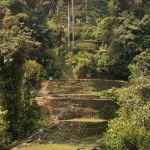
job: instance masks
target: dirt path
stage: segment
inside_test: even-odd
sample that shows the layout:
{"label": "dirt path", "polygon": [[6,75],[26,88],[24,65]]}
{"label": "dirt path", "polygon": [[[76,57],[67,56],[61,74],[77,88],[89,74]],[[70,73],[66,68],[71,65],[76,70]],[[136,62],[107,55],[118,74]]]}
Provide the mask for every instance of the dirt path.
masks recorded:
{"label": "dirt path", "polygon": [[65,79],[71,79],[64,70],[62,66],[63,64],[61,60],[58,56],[55,56],[56,59],[59,64],[60,68]]}

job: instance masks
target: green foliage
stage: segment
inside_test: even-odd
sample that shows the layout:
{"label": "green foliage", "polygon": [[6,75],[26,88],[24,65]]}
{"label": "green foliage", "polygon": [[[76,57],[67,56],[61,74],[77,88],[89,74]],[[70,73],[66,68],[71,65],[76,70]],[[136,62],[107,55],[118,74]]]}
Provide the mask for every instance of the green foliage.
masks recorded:
{"label": "green foliage", "polygon": [[68,52],[68,46],[61,46],[61,47],[57,49],[57,55],[62,58],[65,58],[63,57],[67,56]]}
{"label": "green foliage", "polygon": [[91,54],[83,51],[84,52],[79,52],[78,54],[73,57],[73,53],[71,53],[68,55],[67,64],[73,71],[75,77],[76,76],[80,78],[83,77],[81,78],[85,78],[86,74],[88,73],[92,75],[92,77],[96,77],[98,75],[97,68],[97,61],[96,57],[93,57],[95,56]]}
{"label": "green foliage", "polygon": [[26,81],[30,81],[32,84],[32,82],[37,83],[41,80],[46,76],[46,71],[44,70],[42,65],[37,63],[35,60],[31,60],[27,61],[24,65],[24,68],[25,72],[24,77]]}
{"label": "green foliage", "polygon": [[94,39],[93,33],[96,27],[95,26],[92,26],[84,28],[83,32],[81,36],[82,36],[82,39],[86,40],[90,40]]}
{"label": "green foliage", "polygon": [[39,43],[34,42],[31,37],[31,32],[28,28],[24,26],[24,23],[20,23],[20,21],[19,20],[27,18],[26,14],[18,14],[14,16],[11,15],[11,11],[9,9],[5,9],[5,15],[2,21],[3,26],[1,27],[0,32],[0,56],[1,78],[3,82],[1,83],[2,101],[1,103],[5,111],[6,110],[7,110],[6,121],[9,121],[9,128],[8,130],[11,134],[13,139],[17,138],[22,137],[24,136],[23,129],[23,124],[25,120],[23,120],[25,114],[23,114],[24,102],[22,90],[23,86],[23,78],[24,74],[23,65],[25,61],[26,56],[31,49],[33,45],[39,45]]}
{"label": "green foliage", "polygon": [[110,99],[116,102],[118,97],[117,94],[118,94],[117,89],[118,88],[112,87],[111,89],[105,90],[101,92],[101,94],[108,98],[109,99]]}
{"label": "green foliage", "polygon": [[61,70],[59,65],[58,62],[57,62],[54,60],[47,60],[48,63],[46,67],[47,74],[47,78],[49,78],[51,76],[55,78],[59,78],[61,75]]}
{"label": "green foliage", "polygon": [[[93,1],[88,1],[88,6],[87,19],[90,24],[94,25],[96,24],[96,20],[99,18],[103,18],[109,14],[108,9],[107,0],[91,0]],[[76,11],[75,18],[78,18],[81,22],[85,22],[86,20],[85,4],[85,0],[77,2],[76,3],[78,11]]]}
{"label": "green foliage", "polygon": [[35,98],[37,96],[38,92],[38,90],[31,90],[30,94],[31,92],[31,98]]}
{"label": "green foliage", "polygon": [[124,11],[129,11],[135,14],[135,16],[139,17],[139,18],[146,14],[149,14],[150,11],[149,10],[150,3],[148,1],[144,0],[123,0],[125,1],[119,0],[110,0],[108,4],[109,8],[110,11],[112,15],[118,16]]}
{"label": "green foliage", "polygon": [[[8,6],[9,4],[9,0],[0,0],[0,8],[1,10]],[[3,12],[0,12],[0,16],[1,14]]]}
{"label": "green foliage", "polygon": [[147,49],[147,50],[138,55],[134,58],[132,63],[129,65],[129,69],[131,73],[131,77],[134,78],[136,78],[142,76],[146,76],[150,74],[150,49]]}
{"label": "green foliage", "polygon": [[130,74],[128,67],[128,66],[132,61],[134,57],[144,51],[150,47],[150,41],[149,36],[150,32],[149,26],[150,22],[149,15],[144,15],[142,19],[137,19],[133,14],[128,12],[124,12],[121,16],[122,17],[111,17],[103,19],[98,25],[95,35],[96,39],[101,41],[102,43],[101,49],[107,49],[106,53],[101,56],[103,60],[100,60],[98,66],[100,67],[99,70],[105,70],[107,73],[112,74],[118,78],[118,77],[126,79]]}
{"label": "green foliage", "polygon": [[86,25],[83,26],[85,27],[79,27],[75,28],[75,40],[81,40],[79,41],[84,40],[94,40],[95,38],[93,34],[94,31],[96,27],[94,26],[88,26],[88,24]]}
{"label": "green foliage", "polygon": [[60,12],[56,14],[51,18],[51,19],[47,21],[47,25],[49,29],[51,32],[51,38],[49,38],[53,41],[52,42],[56,48],[57,47],[60,46],[62,43],[62,38],[65,34],[64,31],[63,31],[66,25],[65,20],[66,20],[64,15],[66,15],[62,13],[64,12]]}
{"label": "green foliage", "polygon": [[79,11],[75,13],[75,18],[78,18],[81,22],[85,22],[86,21],[85,17],[86,15],[84,9],[83,11]]}
{"label": "green foliage", "polygon": [[106,143],[109,147],[111,149],[115,149],[113,150],[120,149],[128,149],[132,150],[132,149],[136,150],[137,149],[144,150],[149,148],[150,146],[150,115],[149,111],[150,91],[150,81],[149,77],[145,78],[141,77],[136,80],[135,81],[133,85],[128,87],[129,88],[124,88],[118,91],[118,103],[120,107],[118,114],[119,114],[119,118],[113,119],[115,120],[110,121],[107,132],[106,137]]}
{"label": "green foliage", "polygon": [[[59,65],[56,60],[56,59],[53,55],[51,51],[52,50],[44,50],[44,53],[42,49],[41,48],[38,52],[38,48],[37,50],[33,50],[31,54],[29,54],[33,56],[31,58],[36,60],[40,66],[40,63],[43,67],[43,69],[47,72],[43,74],[44,75],[40,74],[47,79],[51,76],[54,76],[52,77],[57,78],[61,76],[61,71]],[[62,51],[60,47],[60,50],[57,52],[59,53],[63,53],[63,49]],[[62,54],[58,54],[60,55]]]}
{"label": "green foliage", "polygon": [[35,60],[30,60],[25,62],[23,69],[24,67],[25,72],[24,74],[22,91],[23,95],[23,99],[21,103],[22,103],[21,108],[22,106],[22,110],[21,114],[23,118],[22,119],[22,129],[21,131],[23,136],[29,136],[31,132],[35,129],[36,122],[39,118],[40,117],[40,113],[38,112],[38,108],[34,99],[37,94],[37,90],[32,90],[34,87],[39,88],[39,81],[43,79],[46,75],[46,71],[44,70],[42,65],[37,63]]}
{"label": "green foliage", "polygon": [[[108,129],[106,135],[106,141],[107,149],[117,150],[122,149],[128,150],[126,149],[134,150],[138,149],[142,150],[149,149],[150,137],[150,115],[149,110],[150,92],[150,88],[149,81],[150,83],[149,74],[149,49],[150,45],[149,40],[149,25],[150,21],[148,15],[144,15],[142,19],[139,19],[131,13],[125,12],[119,15],[122,17],[117,17],[117,21],[113,23],[112,30],[107,31],[107,27],[106,30],[100,30],[99,39],[103,40],[103,35],[107,35],[107,32],[111,38],[110,38],[109,42],[107,39],[102,42],[105,50],[106,47],[107,51],[99,57],[103,58],[98,62],[98,66],[101,71],[109,74],[112,72],[116,74],[115,70],[123,77],[122,73],[128,73],[124,75],[129,76],[128,67],[131,73],[131,86],[116,91],[115,96],[120,107],[118,113],[119,117],[109,122]],[[119,3],[115,3],[116,7],[118,7],[117,4]]]}
{"label": "green foliage", "polygon": [[112,38],[114,28],[117,27],[117,23],[118,19],[115,17],[107,17],[101,20],[100,21],[97,25],[97,28],[94,33],[96,39],[102,42],[102,46],[106,45],[107,48],[110,43],[112,39],[111,36]]}
{"label": "green foliage", "polygon": [[150,146],[150,132],[146,132],[148,131],[142,127],[140,127],[133,124],[135,123],[130,121],[132,120],[126,120],[123,118],[118,118],[120,119],[115,119],[111,121],[110,121],[109,125],[109,129],[107,130],[107,134],[106,138],[107,142],[107,149],[116,150],[121,150],[119,149],[126,150],[148,150]]}
{"label": "green foliage", "polygon": [[[96,8],[96,13],[98,14],[102,17],[104,17],[108,15],[109,14],[108,9],[108,4],[107,6],[108,0],[94,0],[90,1],[90,4],[88,4],[94,8]],[[95,18],[94,18],[95,20],[97,19]]]}
{"label": "green foliage", "polygon": [[0,150],[4,150],[7,149],[7,146],[10,141],[9,137],[7,133],[8,126],[8,122],[5,121],[5,117],[7,112],[6,111],[2,111],[2,109],[0,106]]}

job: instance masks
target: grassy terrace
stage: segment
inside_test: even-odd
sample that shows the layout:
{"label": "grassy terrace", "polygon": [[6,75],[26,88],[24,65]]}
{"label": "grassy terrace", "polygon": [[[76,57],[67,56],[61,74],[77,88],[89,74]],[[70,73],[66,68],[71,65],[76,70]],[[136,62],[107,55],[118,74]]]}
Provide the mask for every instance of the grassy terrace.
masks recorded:
{"label": "grassy terrace", "polygon": [[100,119],[96,119],[82,118],[78,118],[76,119],[64,120],[62,121],[71,122],[99,122],[108,121],[106,120]]}
{"label": "grassy terrace", "polygon": [[36,145],[32,145],[28,147],[22,148],[18,148],[15,150],[76,150],[80,147],[79,146],[75,146],[64,144],[34,144]]}

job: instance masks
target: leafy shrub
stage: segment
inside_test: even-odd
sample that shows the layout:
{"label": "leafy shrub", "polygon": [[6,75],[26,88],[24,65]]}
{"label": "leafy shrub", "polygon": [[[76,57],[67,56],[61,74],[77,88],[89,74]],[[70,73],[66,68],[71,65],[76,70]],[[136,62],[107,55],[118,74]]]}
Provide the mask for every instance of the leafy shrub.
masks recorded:
{"label": "leafy shrub", "polygon": [[48,63],[46,67],[47,74],[47,78],[51,76],[55,78],[59,78],[61,75],[61,70],[59,66],[58,62],[57,62],[53,60],[48,60],[47,59]]}
{"label": "leafy shrub", "polygon": [[26,61],[25,65],[24,63],[24,68],[25,72],[24,77],[26,81],[27,83],[27,81],[31,82],[32,85],[34,85],[34,84],[39,82],[39,80],[41,80],[46,76],[46,72],[41,64],[39,64],[34,60],[28,60],[30,61]]}
{"label": "leafy shrub", "polygon": [[73,53],[70,53],[70,55],[68,55],[67,64],[70,68],[71,66],[74,74],[74,75],[80,78],[85,78],[86,74],[88,73],[92,75],[92,77],[94,77],[98,76],[97,67],[97,59],[94,55],[83,51],[84,52],[78,52],[78,54],[74,56]]}
{"label": "leafy shrub", "polygon": [[129,77],[136,78],[142,76],[146,76],[150,74],[150,49],[147,49],[147,50],[138,55],[134,58],[132,63],[129,65],[129,69],[131,73],[131,76]]}
{"label": "leafy shrub", "polygon": [[106,135],[106,144],[108,147],[108,149],[117,150],[115,149],[121,150],[119,149],[128,150],[145,150],[149,149],[150,145],[150,114],[149,110],[150,92],[150,81],[149,77],[145,78],[141,77],[136,80],[133,81],[135,81],[133,85],[132,85],[127,88],[120,89],[118,93],[118,103],[120,106],[120,108],[118,112],[119,117],[109,122],[108,129]]}
{"label": "leafy shrub", "polygon": [[[0,62],[0,66],[1,70],[0,75],[3,82],[0,83],[0,92],[2,93],[1,102],[3,109],[7,111],[6,117],[6,121],[10,122],[9,123],[9,128],[8,130],[11,135],[13,140],[18,138],[22,136],[23,137],[22,131],[24,130],[24,134],[25,132],[24,127],[28,128],[28,126],[25,126],[24,121],[29,122],[28,117],[25,112],[23,115],[24,110],[26,110],[29,108],[24,105],[27,101],[24,101],[23,83],[24,75],[24,71],[23,66],[27,57],[29,51],[35,46],[37,46],[41,44],[36,42],[31,38],[31,30],[28,29],[28,27],[25,27],[24,23],[19,21],[26,19],[28,15],[21,13],[13,16],[11,15],[11,11],[9,9],[5,9],[5,17],[1,21],[2,25],[0,28],[0,45],[1,49]],[[25,119],[26,116],[26,121]]]}
{"label": "leafy shrub", "polygon": [[6,111],[2,111],[2,109],[0,106],[0,150],[4,150],[7,149],[7,146],[10,141],[9,137],[8,137],[6,129],[7,131],[8,128],[8,124],[4,119],[7,112]]}
{"label": "leafy shrub", "polygon": [[75,17],[76,18],[78,18],[81,22],[85,22],[86,21],[85,16],[86,16],[85,11],[78,11],[80,12],[76,12]]}
{"label": "leafy shrub", "polygon": [[91,27],[86,27],[83,32],[82,34],[82,38],[86,40],[91,39],[89,40],[94,39],[96,38],[94,36],[93,33],[95,31],[96,27],[94,26],[89,26]]}
{"label": "leafy shrub", "polygon": [[121,17],[109,17],[105,18],[98,23],[97,28],[97,29],[94,34],[96,39],[102,42],[102,47],[104,47],[107,51],[105,55],[106,59],[107,60],[111,61],[108,63],[104,61],[101,62],[107,64],[105,68],[106,68],[109,73],[112,74],[118,78],[119,77],[123,79],[127,79],[130,74],[130,72],[128,66],[132,61],[134,57],[144,51],[150,47],[149,33],[150,30],[149,26],[150,22],[149,15],[146,15],[142,16],[142,19],[139,19],[131,13],[129,12],[124,12],[119,16]]}
{"label": "leafy shrub", "polygon": [[110,121],[109,125],[109,129],[107,130],[106,141],[108,148],[108,149],[115,150],[148,150],[150,146],[150,132],[145,129],[146,128],[140,127],[135,125],[133,121],[129,120],[125,120],[122,116],[121,118],[113,119],[115,120]]}
{"label": "leafy shrub", "polygon": [[121,58],[118,58],[118,56],[115,57],[115,54],[114,56],[110,56],[109,57],[108,52],[104,53],[99,56],[97,67],[97,68],[99,72],[102,76],[106,76],[110,78],[121,79],[127,79],[127,78],[130,74],[129,70],[128,69],[128,62],[124,61],[126,60],[119,61],[117,60]]}
{"label": "leafy shrub", "polygon": [[83,40],[82,35],[84,31],[85,30],[81,27],[77,27],[79,28],[75,28],[75,40]]}
{"label": "leafy shrub", "polygon": [[105,96],[114,101],[117,101],[118,95],[117,96],[118,93],[117,88],[113,87],[111,89],[105,90],[100,93]]}
{"label": "leafy shrub", "polygon": [[58,48],[57,53],[58,56],[64,58],[68,53],[68,46],[60,46],[62,47]]}

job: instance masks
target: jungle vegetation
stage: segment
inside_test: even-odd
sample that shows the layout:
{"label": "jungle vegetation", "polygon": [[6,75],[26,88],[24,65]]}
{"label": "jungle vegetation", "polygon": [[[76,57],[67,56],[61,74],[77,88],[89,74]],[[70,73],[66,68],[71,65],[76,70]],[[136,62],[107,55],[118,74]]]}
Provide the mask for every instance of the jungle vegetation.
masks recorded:
{"label": "jungle vegetation", "polygon": [[112,94],[119,106],[118,116],[114,120],[110,121],[105,135],[106,140],[103,145],[106,149],[117,150],[148,150],[150,146],[150,2],[147,0],[88,0],[87,13],[85,10],[85,0],[76,0],[77,10],[75,14],[75,42],[75,46],[72,46],[70,51],[67,45],[68,40],[67,25],[67,6],[68,2],[65,0],[56,0],[57,8],[49,1],[45,0],[0,0],[0,150],[10,149],[11,144],[15,141],[22,139],[30,135],[35,129],[35,123],[40,119],[40,114],[34,101],[39,84],[41,80],[46,79],[50,76],[57,78],[61,78],[61,70],[59,64],[56,60],[53,49],[59,58],[63,59],[64,63],[72,73],[73,78],[84,78],[86,73],[90,73],[95,78],[104,78],[121,80],[127,80],[130,84],[126,87],[112,92]]}

